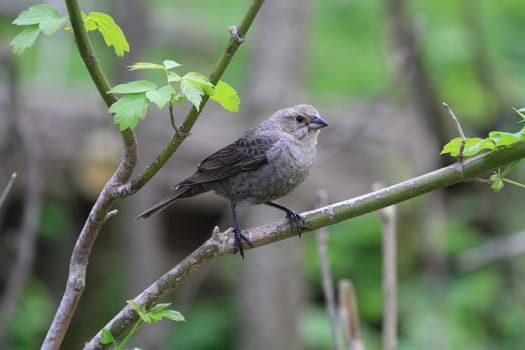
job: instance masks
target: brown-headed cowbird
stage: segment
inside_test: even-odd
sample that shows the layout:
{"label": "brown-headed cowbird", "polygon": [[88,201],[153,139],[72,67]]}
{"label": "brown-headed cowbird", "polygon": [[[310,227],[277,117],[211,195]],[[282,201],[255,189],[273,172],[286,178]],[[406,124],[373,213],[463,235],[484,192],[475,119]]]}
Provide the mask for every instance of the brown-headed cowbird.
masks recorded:
{"label": "brown-headed cowbird", "polygon": [[218,194],[230,200],[234,224],[235,244],[235,253],[238,249],[244,259],[242,240],[251,245],[250,241],[242,234],[237,221],[236,206],[265,204],[285,211],[292,231],[294,224],[300,236],[303,217],[290,209],[272,202],[290,192],[306,178],[314,162],[318,134],[320,129],[328,125],[313,106],[302,104],[296,106],[279,110],[267,120],[246,132],[237,140],[207,157],[199,164],[195,173],[174,187],[173,191],[152,207],[141,214],[136,218],[146,218],[162,210],[179,198],[189,197],[213,190]]}

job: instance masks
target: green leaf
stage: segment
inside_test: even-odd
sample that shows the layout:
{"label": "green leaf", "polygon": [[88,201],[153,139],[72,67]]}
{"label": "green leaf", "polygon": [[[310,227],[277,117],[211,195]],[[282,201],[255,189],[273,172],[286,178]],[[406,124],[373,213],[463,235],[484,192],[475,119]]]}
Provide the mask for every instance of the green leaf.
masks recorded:
{"label": "green leaf", "polygon": [[200,104],[202,100],[202,96],[204,93],[200,86],[195,84],[191,81],[183,78],[180,84],[181,92],[187,100],[188,100],[192,103],[197,110],[199,110]]}
{"label": "green leaf", "polygon": [[161,313],[162,318],[166,318],[176,322],[185,321],[185,317],[179,312],[174,310],[163,310]]}
{"label": "green leaf", "polygon": [[113,46],[115,52],[118,57],[122,57],[125,52],[129,52],[129,44],[122,30],[115,22],[112,17],[104,13],[98,12],[92,12],[88,14],[90,18],[96,22],[97,28],[103,36],[105,42],[108,47]]}
{"label": "green leaf", "polygon": [[173,60],[165,60],[163,61],[163,65],[167,71],[168,70],[181,66],[182,65]]}
{"label": "green leaf", "polygon": [[215,94],[209,98],[217,102],[225,109],[231,112],[237,112],[239,107],[240,101],[236,91],[229,85],[223,81],[219,81],[215,87]]}
{"label": "green leaf", "polygon": [[49,36],[51,35],[64,25],[68,20],[68,16],[63,16],[65,17],[55,18],[48,18],[41,21],[39,25],[39,29],[45,34]]}
{"label": "green leaf", "polygon": [[494,193],[495,192],[500,192],[504,186],[504,183],[501,177],[498,173],[496,173],[490,176],[491,184],[490,186]]}
{"label": "green leaf", "polygon": [[116,344],[116,340],[108,329],[104,328],[102,331],[102,338],[100,342],[103,344]]}
{"label": "green leaf", "polygon": [[474,138],[466,138],[466,140],[464,152],[464,156],[472,156],[478,153],[483,150],[492,150],[496,147],[495,146],[492,140],[488,139]]}
{"label": "green leaf", "polygon": [[496,131],[493,131],[489,133],[489,138],[494,142],[496,146],[506,146],[515,143],[521,139],[522,133],[520,132],[514,134],[512,133]]}
{"label": "green leaf", "polygon": [[197,72],[187,72],[182,78],[182,79],[192,83],[193,84],[199,86],[206,95],[210,96],[214,95],[214,87],[207,77]]}
{"label": "green leaf", "polygon": [[82,12],[81,13],[82,17],[86,31],[92,31],[97,30],[97,24],[95,20],[87,15],[86,13]]}
{"label": "green leaf", "polygon": [[130,70],[129,68],[130,71],[139,70],[165,70],[165,67],[162,65],[157,64],[149,62],[137,62],[130,66],[129,65]]}
{"label": "green leaf", "polygon": [[154,306],[148,313],[150,317],[150,323],[156,323],[161,320],[165,318],[170,319],[174,321],[185,321],[184,316],[180,312],[173,310],[167,310],[171,303],[162,303]]}
{"label": "green leaf", "polygon": [[145,118],[147,109],[149,102],[144,93],[138,93],[134,94],[129,94],[123,96],[109,107],[109,112],[115,114],[114,119],[114,123],[119,125],[119,130],[124,130],[128,128],[135,128],[139,120]]}
{"label": "green leaf", "polygon": [[170,101],[175,91],[171,85],[166,85],[156,90],[153,90],[146,92],[146,96],[150,102],[155,104],[158,108],[160,110],[162,110],[166,104]]}
{"label": "green leaf", "polygon": [[29,25],[38,24],[47,19],[52,18],[58,18],[58,11],[55,7],[45,4],[38,4],[33,6],[32,6],[26,10],[22,11],[12,23],[16,25]]}
{"label": "green leaf", "polygon": [[39,37],[40,31],[37,24],[35,24],[26,27],[23,31],[16,35],[12,40],[10,44],[13,48],[13,52],[17,55],[21,55],[25,50],[33,45]]}
{"label": "green leaf", "polygon": [[147,80],[139,80],[137,81],[133,81],[128,83],[118,84],[108,91],[108,93],[123,94],[138,93],[150,91],[156,89],[156,85],[154,82]]}
{"label": "green leaf", "polygon": [[174,72],[168,72],[168,82],[177,82],[181,80],[182,79],[179,75]]}
{"label": "green leaf", "polygon": [[[465,143],[463,154],[465,156],[472,156],[478,153],[483,150],[487,149],[491,150],[495,148],[493,141],[489,138],[485,139],[479,138],[466,138]],[[459,155],[462,140],[459,137],[452,140],[444,146],[440,154],[445,154],[449,153],[451,156],[456,157]]]}

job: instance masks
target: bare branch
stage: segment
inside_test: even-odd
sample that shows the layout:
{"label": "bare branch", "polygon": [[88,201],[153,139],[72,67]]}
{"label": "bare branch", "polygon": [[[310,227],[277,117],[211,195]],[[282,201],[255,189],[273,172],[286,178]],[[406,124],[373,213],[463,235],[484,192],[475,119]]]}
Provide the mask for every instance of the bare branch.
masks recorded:
{"label": "bare branch", "polygon": [[[336,350],[339,348],[338,335],[338,329],[337,312],[335,300],[335,296],[329,262],[328,255],[328,243],[329,233],[326,227],[318,229],[316,233],[318,249],[321,277],[326,304],[331,324],[333,349]],[[326,206],[328,203],[327,192],[322,189],[319,193],[320,201],[319,199],[320,206]]]}
{"label": "bare branch", "polygon": [[[382,265],[383,287],[383,304],[384,306],[382,331],[383,335],[383,350],[395,350],[397,346],[397,276],[396,239],[396,205],[382,208],[379,212],[382,225],[382,255],[383,261]],[[376,183],[372,187],[375,191],[384,187],[383,184]]]}
{"label": "bare branch", "polygon": [[364,345],[361,332],[359,316],[355,294],[355,291],[352,282],[349,280],[341,280],[338,285],[340,314],[343,327],[343,331],[348,349],[349,350],[364,350]]}
{"label": "bare branch", "polygon": [[461,125],[458,119],[452,110],[447,103],[443,102],[442,104],[449,114],[453,120],[456,126],[458,132],[462,141],[461,142],[460,148],[458,156],[458,160],[461,162],[463,159],[464,150],[466,141],[466,138]]}
{"label": "bare branch", "polygon": [[5,201],[15,181],[17,177],[17,173],[15,172],[13,172],[8,182],[1,195],[0,196],[0,209]]}
{"label": "bare branch", "polygon": [[[431,191],[458,183],[463,181],[454,164],[392,186],[351,199],[301,214],[305,219],[304,233],[387,207],[391,205],[422,195]],[[216,256],[234,252],[233,236],[229,230],[222,233],[214,233],[211,238],[134,299],[138,304],[148,309],[165,298],[171,293],[189,276],[207,262]],[[472,177],[491,169],[499,167],[516,159],[525,157],[525,140],[506,148],[483,154],[465,161],[464,166],[465,174]],[[245,247],[246,250],[269,244],[287,238],[295,236],[295,232],[291,232],[287,219],[243,231],[243,235],[247,237],[252,243],[254,247]],[[118,337],[138,319],[131,307],[125,306],[104,328],[110,330],[113,335]],[[100,344],[101,330],[86,346],[85,349],[101,349],[106,348]]]}

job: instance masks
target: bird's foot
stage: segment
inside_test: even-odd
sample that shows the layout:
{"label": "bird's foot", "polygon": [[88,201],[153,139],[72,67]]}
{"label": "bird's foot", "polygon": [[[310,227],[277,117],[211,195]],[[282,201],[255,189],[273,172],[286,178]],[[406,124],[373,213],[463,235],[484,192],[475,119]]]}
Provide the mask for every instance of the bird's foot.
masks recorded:
{"label": "bird's foot", "polygon": [[288,220],[290,228],[290,231],[293,232],[294,230],[294,225],[296,228],[297,233],[300,239],[301,238],[302,228],[302,227],[304,223],[304,217],[302,216],[298,213],[290,209],[286,209],[286,217]]}
{"label": "bird's foot", "polygon": [[235,227],[233,231],[234,231],[234,254],[236,254],[238,250],[243,260],[244,258],[244,249],[242,243],[242,241],[246,242],[250,247],[254,247],[252,243],[246,236],[242,234],[240,229],[239,227]]}

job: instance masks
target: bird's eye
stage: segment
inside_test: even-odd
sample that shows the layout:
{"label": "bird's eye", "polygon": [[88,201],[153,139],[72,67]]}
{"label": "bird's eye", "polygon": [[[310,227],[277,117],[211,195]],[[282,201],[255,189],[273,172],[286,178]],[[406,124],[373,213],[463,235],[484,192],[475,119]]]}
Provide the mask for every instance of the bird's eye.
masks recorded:
{"label": "bird's eye", "polygon": [[305,117],[301,115],[297,115],[295,119],[296,119],[297,122],[301,123],[305,121]]}

